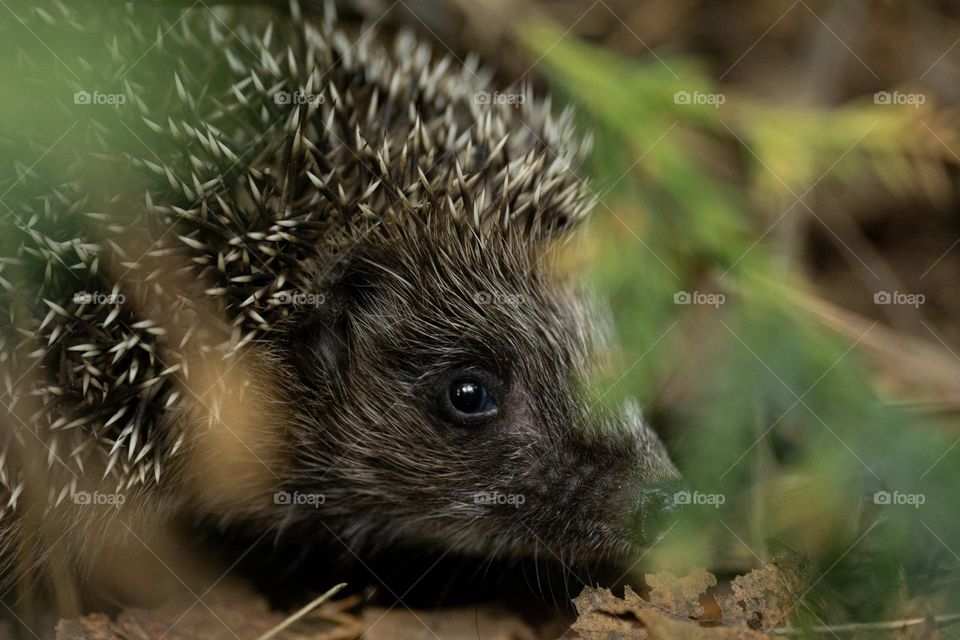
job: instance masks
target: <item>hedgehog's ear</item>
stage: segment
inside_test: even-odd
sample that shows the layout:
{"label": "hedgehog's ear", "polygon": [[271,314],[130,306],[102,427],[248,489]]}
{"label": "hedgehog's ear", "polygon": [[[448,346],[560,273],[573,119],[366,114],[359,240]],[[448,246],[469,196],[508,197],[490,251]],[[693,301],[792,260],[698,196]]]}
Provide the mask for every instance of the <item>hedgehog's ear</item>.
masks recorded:
{"label": "hedgehog's ear", "polygon": [[349,354],[349,337],[347,320],[345,312],[323,323],[315,335],[314,349],[325,372],[340,378],[346,371]]}
{"label": "hedgehog's ear", "polygon": [[350,329],[351,317],[361,311],[369,294],[372,276],[360,261],[350,258],[336,270],[336,275],[325,282],[315,284],[315,289],[325,291],[325,301],[321,308],[298,323],[298,332],[293,345],[296,355],[308,370],[314,372],[315,379],[344,381],[351,349],[350,342]]}
{"label": "hedgehog's ear", "polygon": [[321,385],[325,386],[343,381],[347,366],[349,354],[349,340],[348,323],[345,312],[338,310],[334,312],[312,314],[303,318],[291,335],[290,351],[299,369],[311,382],[311,386]]}

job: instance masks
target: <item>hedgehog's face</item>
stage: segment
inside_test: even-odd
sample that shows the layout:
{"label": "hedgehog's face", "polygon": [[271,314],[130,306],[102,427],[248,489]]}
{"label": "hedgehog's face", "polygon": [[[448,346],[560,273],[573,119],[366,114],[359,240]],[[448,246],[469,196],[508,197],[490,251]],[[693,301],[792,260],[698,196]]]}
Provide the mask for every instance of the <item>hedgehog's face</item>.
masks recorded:
{"label": "hedgehog's face", "polygon": [[380,245],[356,256],[337,287],[340,311],[317,336],[310,351],[329,363],[315,373],[319,393],[317,442],[306,443],[303,460],[311,466],[306,482],[325,494],[324,514],[343,516],[338,535],[369,536],[374,544],[390,539],[429,542],[480,553],[549,553],[586,556],[623,550],[650,541],[649,517],[663,510],[674,496],[666,487],[678,477],[660,442],[635,411],[618,415],[594,408],[584,392],[594,334],[603,333],[577,294],[552,280],[546,263],[516,240],[488,236],[483,247],[454,233],[442,238]]}

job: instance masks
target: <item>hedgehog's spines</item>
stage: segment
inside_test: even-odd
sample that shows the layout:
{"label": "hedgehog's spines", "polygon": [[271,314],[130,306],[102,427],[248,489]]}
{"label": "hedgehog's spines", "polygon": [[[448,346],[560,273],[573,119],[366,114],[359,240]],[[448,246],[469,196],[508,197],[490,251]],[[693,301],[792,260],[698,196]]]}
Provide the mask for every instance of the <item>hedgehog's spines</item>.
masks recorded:
{"label": "hedgehog's spines", "polygon": [[[88,184],[78,177],[46,185],[37,169],[19,161],[11,163],[20,190],[36,189],[12,208],[18,243],[0,259],[0,290],[13,331],[0,337],[4,366],[18,369],[40,360],[47,381],[16,381],[4,370],[3,388],[15,409],[20,396],[36,395],[45,405],[37,417],[46,436],[48,467],[65,457],[71,469],[96,467],[122,487],[158,483],[185,442],[182,418],[197,404],[186,390],[207,361],[233,361],[296,315],[287,299],[315,284],[360,245],[419,235],[427,241],[452,230],[485,245],[490,234],[517,235],[535,252],[584,215],[590,204],[570,168],[583,149],[575,140],[569,112],[552,117],[549,101],[536,102],[528,83],[516,89],[514,105],[491,100],[489,77],[470,55],[459,70],[448,55],[434,59],[430,47],[403,31],[388,48],[376,43],[368,31],[355,43],[336,28],[332,6],[320,24],[307,24],[297,0],[291,0],[287,21],[233,29],[221,23],[228,13],[199,12],[150,24],[150,8],[126,7],[119,16],[81,17],[75,8],[56,1],[56,11],[32,14],[47,26],[104,35],[104,51],[119,69],[120,81],[110,85],[95,65],[78,62],[77,92],[116,86],[124,100],[109,112],[77,108],[87,147],[75,163],[102,166],[120,185]],[[15,506],[24,488],[7,453],[21,435],[15,432],[3,443],[0,477],[8,505]],[[25,268],[38,275],[30,320],[19,319],[12,302],[24,289]],[[215,423],[226,397],[200,412]],[[50,494],[54,503],[64,502],[63,485]],[[149,46],[151,56],[126,66]],[[151,408],[136,401],[149,396]]]}

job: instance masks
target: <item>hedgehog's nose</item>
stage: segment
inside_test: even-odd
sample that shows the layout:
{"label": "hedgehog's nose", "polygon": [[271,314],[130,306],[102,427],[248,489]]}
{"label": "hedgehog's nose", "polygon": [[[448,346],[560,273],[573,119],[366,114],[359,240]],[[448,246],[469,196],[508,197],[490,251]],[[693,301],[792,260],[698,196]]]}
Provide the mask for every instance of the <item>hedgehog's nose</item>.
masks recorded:
{"label": "hedgehog's nose", "polygon": [[687,484],[681,480],[672,480],[658,484],[646,487],[642,489],[634,511],[634,528],[643,542],[650,542],[660,533],[670,527],[684,501],[683,497],[688,491]]}
{"label": "hedgehog's nose", "polygon": [[668,514],[676,511],[683,502],[683,497],[688,490],[687,484],[681,480],[670,480],[670,481],[644,488],[641,492],[637,507],[638,512],[646,512],[650,514]]}

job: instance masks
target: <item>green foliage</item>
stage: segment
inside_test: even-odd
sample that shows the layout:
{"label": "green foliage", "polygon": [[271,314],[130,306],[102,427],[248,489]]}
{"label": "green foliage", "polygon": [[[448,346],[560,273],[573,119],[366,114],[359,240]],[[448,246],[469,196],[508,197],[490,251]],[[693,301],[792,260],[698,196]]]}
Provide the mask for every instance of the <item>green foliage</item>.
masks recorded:
{"label": "green foliage", "polygon": [[[811,590],[798,605],[798,624],[882,618],[897,610],[899,595],[922,595],[942,572],[960,565],[960,520],[953,505],[960,482],[959,448],[927,417],[892,408],[881,399],[853,341],[841,337],[800,308],[798,299],[811,293],[791,255],[790,217],[814,215],[798,198],[821,182],[849,188],[935,189],[944,179],[940,153],[920,109],[864,102],[834,108],[784,107],[722,92],[692,61],[652,56],[629,62],[603,49],[566,38],[551,26],[536,24],[524,29],[524,40],[555,90],[579,106],[585,128],[596,134],[590,177],[600,200],[589,239],[596,281],[611,299],[624,354],[621,379],[597,385],[606,402],[637,396],[664,425],[692,490],[725,497],[722,505],[685,509],[651,554],[656,563],[742,570],[767,559],[771,540],[802,552],[809,558]],[[920,506],[874,504],[876,491],[923,496]],[[713,294],[693,304],[676,304],[676,294]]]}

